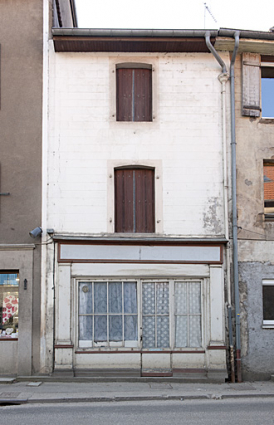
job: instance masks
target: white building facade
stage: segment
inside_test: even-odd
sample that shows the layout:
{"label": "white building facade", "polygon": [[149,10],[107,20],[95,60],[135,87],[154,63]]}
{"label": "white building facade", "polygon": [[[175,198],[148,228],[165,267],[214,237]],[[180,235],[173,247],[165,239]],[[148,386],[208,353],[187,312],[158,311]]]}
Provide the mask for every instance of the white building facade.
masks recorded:
{"label": "white building facade", "polygon": [[[178,376],[193,370],[222,381],[227,377],[226,354],[226,284],[227,202],[225,182],[227,174],[227,139],[226,128],[229,105],[218,77],[222,73],[219,64],[207,48],[203,34],[183,31],[171,35],[169,31],[153,32],[116,31],[66,30],[53,30],[53,38],[49,47],[49,104],[48,151],[44,163],[46,210],[43,227],[48,229],[53,242],[43,247],[43,265],[44,275],[42,291],[42,364],[44,372],[59,371],[81,374],[111,373],[144,376]],[[228,52],[221,55],[228,64]]]}

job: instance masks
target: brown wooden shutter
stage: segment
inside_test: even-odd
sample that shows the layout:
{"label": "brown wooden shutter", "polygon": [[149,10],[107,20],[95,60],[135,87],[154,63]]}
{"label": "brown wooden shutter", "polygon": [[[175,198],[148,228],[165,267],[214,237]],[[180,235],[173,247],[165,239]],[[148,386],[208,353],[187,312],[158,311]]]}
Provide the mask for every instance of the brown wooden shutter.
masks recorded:
{"label": "brown wooden shutter", "polygon": [[242,115],[246,116],[259,117],[261,109],[260,108],[260,55],[252,53],[243,53],[242,56]]}
{"label": "brown wooden shutter", "polygon": [[134,213],[133,208],[133,170],[129,169],[115,170],[115,232],[133,232],[134,225],[133,220]]}
{"label": "brown wooden shutter", "polygon": [[151,69],[134,69],[134,105],[135,103],[134,110],[135,114],[134,117],[134,121],[152,121],[152,86]]}
{"label": "brown wooden shutter", "polygon": [[154,208],[154,170],[148,169],[136,169],[135,174],[135,194],[136,216],[136,233],[152,233],[155,231]]}
{"label": "brown wooden shutter", "polygon": [[117,121],[132,121],[132,69],[123,69],[116,69],[117,89]]}
{"label": "brown wooden shutter", "polygon": [[116,102],[116,110],[117,121],[152,121],[152,76],[151,69],[134,68],[118,68],[116,71],[116,85],[117,83],[116,94],[117,97]]}
{"label": "brown wooden shutter", "polygon": [[143,169],[121,169],[115,170],[115,232],[130,233],[151,233],[155,232],[154,180],[154,170],[150,169]]}

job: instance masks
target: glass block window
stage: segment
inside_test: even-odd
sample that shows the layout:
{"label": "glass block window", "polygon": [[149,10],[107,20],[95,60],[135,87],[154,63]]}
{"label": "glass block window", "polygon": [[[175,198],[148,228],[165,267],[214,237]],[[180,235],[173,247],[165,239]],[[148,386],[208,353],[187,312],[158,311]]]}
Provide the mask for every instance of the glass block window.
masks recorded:
{"label": "glass block window", "polygon": [[0,272],[0,338],[16,338],[18,335],[18,324],[19,302],[19,274],[16,272]]}
{"label": "glass block window", "polygon": [[188,281],[183,281],[179,282],[175,282],[175,347],[201,347],[202,343],[201,326],[201,282]]}
{"label": "glass block window", "polygon": [[79,282],[78,291],[78,300],[79,328],[78,330],[80,347],[90,347],[97,343],[105,345],[113,343],[121,343],[122,346],[124,341],[137,341],[138,337],[137,289],[137,282],[109,281],[97,282]]}
{"label": "glass block window", "polygon": [[169,282],[145,282],[142,286],[142,309],[143,307],[142,316],[143,340],[143,348],[166,348],[170,346],[169,329]]}

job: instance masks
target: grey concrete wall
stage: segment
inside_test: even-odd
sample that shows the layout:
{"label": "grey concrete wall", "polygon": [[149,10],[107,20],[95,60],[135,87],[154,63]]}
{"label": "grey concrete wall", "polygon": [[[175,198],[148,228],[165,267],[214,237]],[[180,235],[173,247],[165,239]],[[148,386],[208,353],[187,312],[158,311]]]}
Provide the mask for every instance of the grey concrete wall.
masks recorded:
{"label": "grey concrete wall", "polygon": [[239,279],[241,307],[241,327],[242,361],[243,379],[269,379],[274,370],[274,359],[273,355],[274,343],[274,329],[262,329],[263,314],[262,279],[274,279],[274,262],[272,263],[274,248],[274,222],[266,222],[264,216],[263,159],[274,159],[274,120],[265,121],[260,118],[242,117],[241,112],[242,102],[241,98],[242,94],[241,82],[242,84],[241,55],[238,55],[235,67],[236,124],[237,160],[237,199],[239,254]]}
{"label": "grey concrete wall", "polygon": [[[36,227],[41,225],[42,127],[42,83],[43,61],[43,0],[0,0],[0,33],[1,55],[1,72],[0,83],[1,87],[0,132],[0,192],[10,192],[10,196],[0,196],[0,244],[29,244],[35,242],[29,235],[29,231]],[[32,292],[34,301],[31,305],[31,313],[35,319],[27,332],[32,333],[33,354],[32,371],[39,371],[39,355],[38,351],[40,335],[40,247],[34,250],[34,260],[25,265],[33,278]],[[19,338],[18,345],[18,354],[22,349]],[[21,327],[25,326],[21,316]],[[14,268],[20,268],[14,263]],[[26,370],[30,371],[28,363]],[[21,338],[21,344],[25,343]],[[24,297],[29,296],[24,293]]]}
{"label": "grey concrete wall", "polygon": [[250,379],[270,379],[270,374],[274,372],[274,329],[262,329],[263,319],[262,282],[263,279],[273,279],[274,273],[274,263],[263,262],[243,262],[239,264],[239,278],[241,305],[241,309],[242,353],[242,358],[243,378],[247,380]]}

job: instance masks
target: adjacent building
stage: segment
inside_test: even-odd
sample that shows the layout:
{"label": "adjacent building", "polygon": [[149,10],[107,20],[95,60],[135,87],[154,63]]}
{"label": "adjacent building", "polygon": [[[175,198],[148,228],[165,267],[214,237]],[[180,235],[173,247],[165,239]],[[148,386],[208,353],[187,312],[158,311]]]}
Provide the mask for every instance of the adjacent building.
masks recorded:
{"label": "adjacent building", "polygon": [[12,1],[0,0],[0,61],[1,65],[0,86],[0,261],[0,374],[29,375],[40,372],[41,284],[41,238],[40,240],[42,217],[42,169],[43,135],[45,140],[47,124],[47,101],[46,88],[48,84],[46,79],[48,34],[54,20],[55,26],[69,26],[75,24],[74,1],[66,2],[36,0]]}
{"label": "adjacent building", "polygon": [[43,0],[9,1],[1,0],[0,5],[1,83],[0,138],[1,153],[0,162],[1,169],[0,184],[0,373],[27,375],[39,370],[40,356],[40,279],[41,250],[28,233],[41,224],[42,180],[42,97],[43,75]]}
{"label": "adjacent building", "polygon": [[236,130],[237,152],[236,158],[237,170],[237,201],[238,223],[239,275],[243,379],[269,379],[274,370],[273,352],[274,344],[274,262],[273,258],[274,246],[274,224],[273,220],[274,180],[273,172],[274,168],[274,57],[274,32],[260,33],[245,32],[241,37],[238,54],[235,66],[235,88]]}

